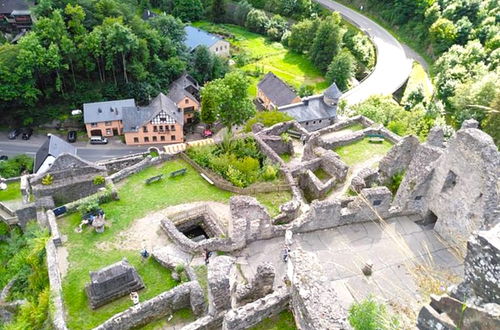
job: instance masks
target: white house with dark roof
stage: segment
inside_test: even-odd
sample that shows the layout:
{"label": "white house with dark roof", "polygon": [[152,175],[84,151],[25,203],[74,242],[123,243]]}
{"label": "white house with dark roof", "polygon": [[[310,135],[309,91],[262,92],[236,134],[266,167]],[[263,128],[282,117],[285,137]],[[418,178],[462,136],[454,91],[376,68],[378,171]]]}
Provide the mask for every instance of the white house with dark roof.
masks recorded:
{"label": "white house with dark roof", "polygon": [[73,155],[76,155],[77,149],[70,144],[58,137],[54,135],[49,134],[46,141],[41,146],[36,153],[35,158],[34,164],[33,173],[37,174],[45,172],[51,167],[57,157],[62,154],[65,153]]}
{"label": "white house with dark roof", "polygon": [[279,111],[284,112],[288,114],[301,124],[309,131],[317,130],[330,125],[334,123],[336,118],[337,108],[339,100],[342,95],[341,91],[338,88],[334,82],[329,88],[325,90],[323,94],[303,98],[300,102],[284,106],[278,108]]}
{"label": "white house with dark roof", "polygon": [[269,71],[257,85],[257,99],[262,106],[268,110],[272,110],[276,108],[301,101],[300,97],[296,94],[294,90],[273,73]]}
{"label": "white house with dark roof", "polygon": [[196,48],[200,46],[204,46],[208,48],[211,52],[219,56],[228,57],[230,56],[230,44],[222,38],[201,29],[191,26],[185,26],[186,37],[184,43],[190,52],[193,52]]}

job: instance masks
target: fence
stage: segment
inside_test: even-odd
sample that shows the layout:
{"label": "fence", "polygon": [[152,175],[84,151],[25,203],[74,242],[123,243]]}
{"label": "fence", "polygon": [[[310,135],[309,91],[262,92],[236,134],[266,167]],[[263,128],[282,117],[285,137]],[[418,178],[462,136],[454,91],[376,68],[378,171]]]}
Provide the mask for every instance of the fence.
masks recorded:
{"label": "fence", "polygon": [[246,195],[251,194],[273,192],[288,191],[292,190],[289,184],[267,183],[257,183],[245,188],[236,187],[218,175],[211,171],[202,167],[196,163],[191,159],[183,152],[179,153],[179,155],[182,159],[188,163],[200,173],[202,173],[209,178],[213,182],[215,186],[221,189],[229,191],[237,194]]}

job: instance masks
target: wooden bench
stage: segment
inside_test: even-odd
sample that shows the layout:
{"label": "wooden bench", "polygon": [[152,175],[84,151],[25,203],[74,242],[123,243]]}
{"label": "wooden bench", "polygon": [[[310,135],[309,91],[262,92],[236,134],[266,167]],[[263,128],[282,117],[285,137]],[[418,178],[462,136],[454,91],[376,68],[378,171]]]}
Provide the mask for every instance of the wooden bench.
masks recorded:
{"label": "wooden bench", "polygon": [[145,180],[145,184],[148,185],[154,182],[161,181],[159,180],[163,179],[163,174],[159,174],[161,175],[157,175],[149,178]]}
{"label": "wooden bench", "polygon": [[298,139],[300,139],[302,135],[302,133],[292,130],[288,130],[287,133],[288,133],[290,137]]}
{"label": "wooden bench", "polygon": [[383,143],[385,141],[385,137],[383,135],[379,134],[368,134],[367,137],[369,138],[369,142],[372,143]]}
{"label": "wooden bench", "polygon": [[180,175],[184,175],[187,171],[187,169],[185,168],[184,168],[171,172],[169,176],[171,177],[175,177]]}

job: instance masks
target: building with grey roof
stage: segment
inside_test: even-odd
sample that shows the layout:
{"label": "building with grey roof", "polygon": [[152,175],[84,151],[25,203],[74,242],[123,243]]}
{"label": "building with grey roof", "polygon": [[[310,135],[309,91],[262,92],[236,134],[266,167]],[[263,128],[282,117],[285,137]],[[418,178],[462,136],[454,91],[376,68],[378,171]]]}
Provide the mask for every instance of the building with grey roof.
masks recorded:
{"label": "building with grey roof", "polygon": [[33,19],[31,15],[30,7],[34,5],[34,1],[18,0],[0,0],[0,28],[3,30],[22,30],[29,29],[33,23]]}
{"label": "building with grey roof", "polygon": [[70,144],[58,137],[54,135],[49,134],[46,141],[41,146],[36,153],[33,172],[37,174],[47,171],[51,167],[55,160],[58,156],[64,153],[76,155],[77,149]]}
{"label": "building with grey roof", "polygon": [[323,94],[303,98],[301,102],[284,106],[278,108],[279,111],[287,113],[304,126],[307,130],[312,131],[317,130],[335,123],[337,108],[339,99],[342,94],[334,82]]}
{"label": "building with grey roof", "polygon": [[198,85],[197,81],[188,74],[184,73],[181,77],[174,81],[169,87],[169,92],[167,93],[167,97],[177,104],[181,101],[186,97],[191,99],[199,104],[200,100],[200,96],[199,94],[200,90],[200,86]]}
{"label": "building with grey roof", "polygon": [[191,26],[185,26],[186,37],[184,43],[190,52],[194,51],[197,47],[202,46],[206,47],[213,53],[219,56],[224,56],[226,57],[230,55],[230,44],[222,38],[201,29]]}
{"label": "building with grey roof", "polygon": [[126,99],[122,100],[116,100],[100,102],[88,103],[83,104],[84,119],[84,123],[86,124],[103,122],[117,120],[122,120],[122,114],[123,116],[122,108],[127,107],[135,107],[136,105],[134,99]]}
{"label": "building with grey roof", "polygon": [[300,98],[291,87],[284,82],[273,73],[269,71],[264,77],[257,85],[257,96],[258,100],[264,108],[271,110],[279,107],[294,103],[300,102]]}

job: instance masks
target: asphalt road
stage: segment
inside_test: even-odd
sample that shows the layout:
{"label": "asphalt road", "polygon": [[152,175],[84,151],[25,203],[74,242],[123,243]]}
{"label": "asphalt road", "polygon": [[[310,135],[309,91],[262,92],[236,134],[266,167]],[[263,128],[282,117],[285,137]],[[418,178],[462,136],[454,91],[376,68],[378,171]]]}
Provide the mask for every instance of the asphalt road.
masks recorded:
{"label": "asphalt road", "polygon": [[[91,145],[86,142],[77,142],[73,145],[77,148],[77,155],[86,160],[94,162],[105,159],[146,151],[149,147],[131,147],[121,144],[118,140],[113,140],[107,145]],[[36,152],[46,139],[46,137],[42,135],[33,135],[31,139],[27,141],[22,140],[19,136],[16,140],[8,140],[6,137],[6,132],[0,132],[0,155],[6,155],[10,157],[20,154],[26,154],[34,158]]]}
{"label": "asphalt road", "polygon": [[402,45],[387,31],[379,25],[368,18],[347,7],[333,1],[325,0],[314,0],[326,8],[333,11],[337,11],[347,20],[355,25],[366,33],[372,40],[375,45],[377,52],[377,61],[373,72],[357,86],[345,93],[343,98],[347,100],[348,104],[354,104],[362,101],[372,95],[378,94],[387,95],[392,94],[404,84],[408,78],[412,67],[412,62],[415,58],[416,54],[410,51],[406,52]]}

